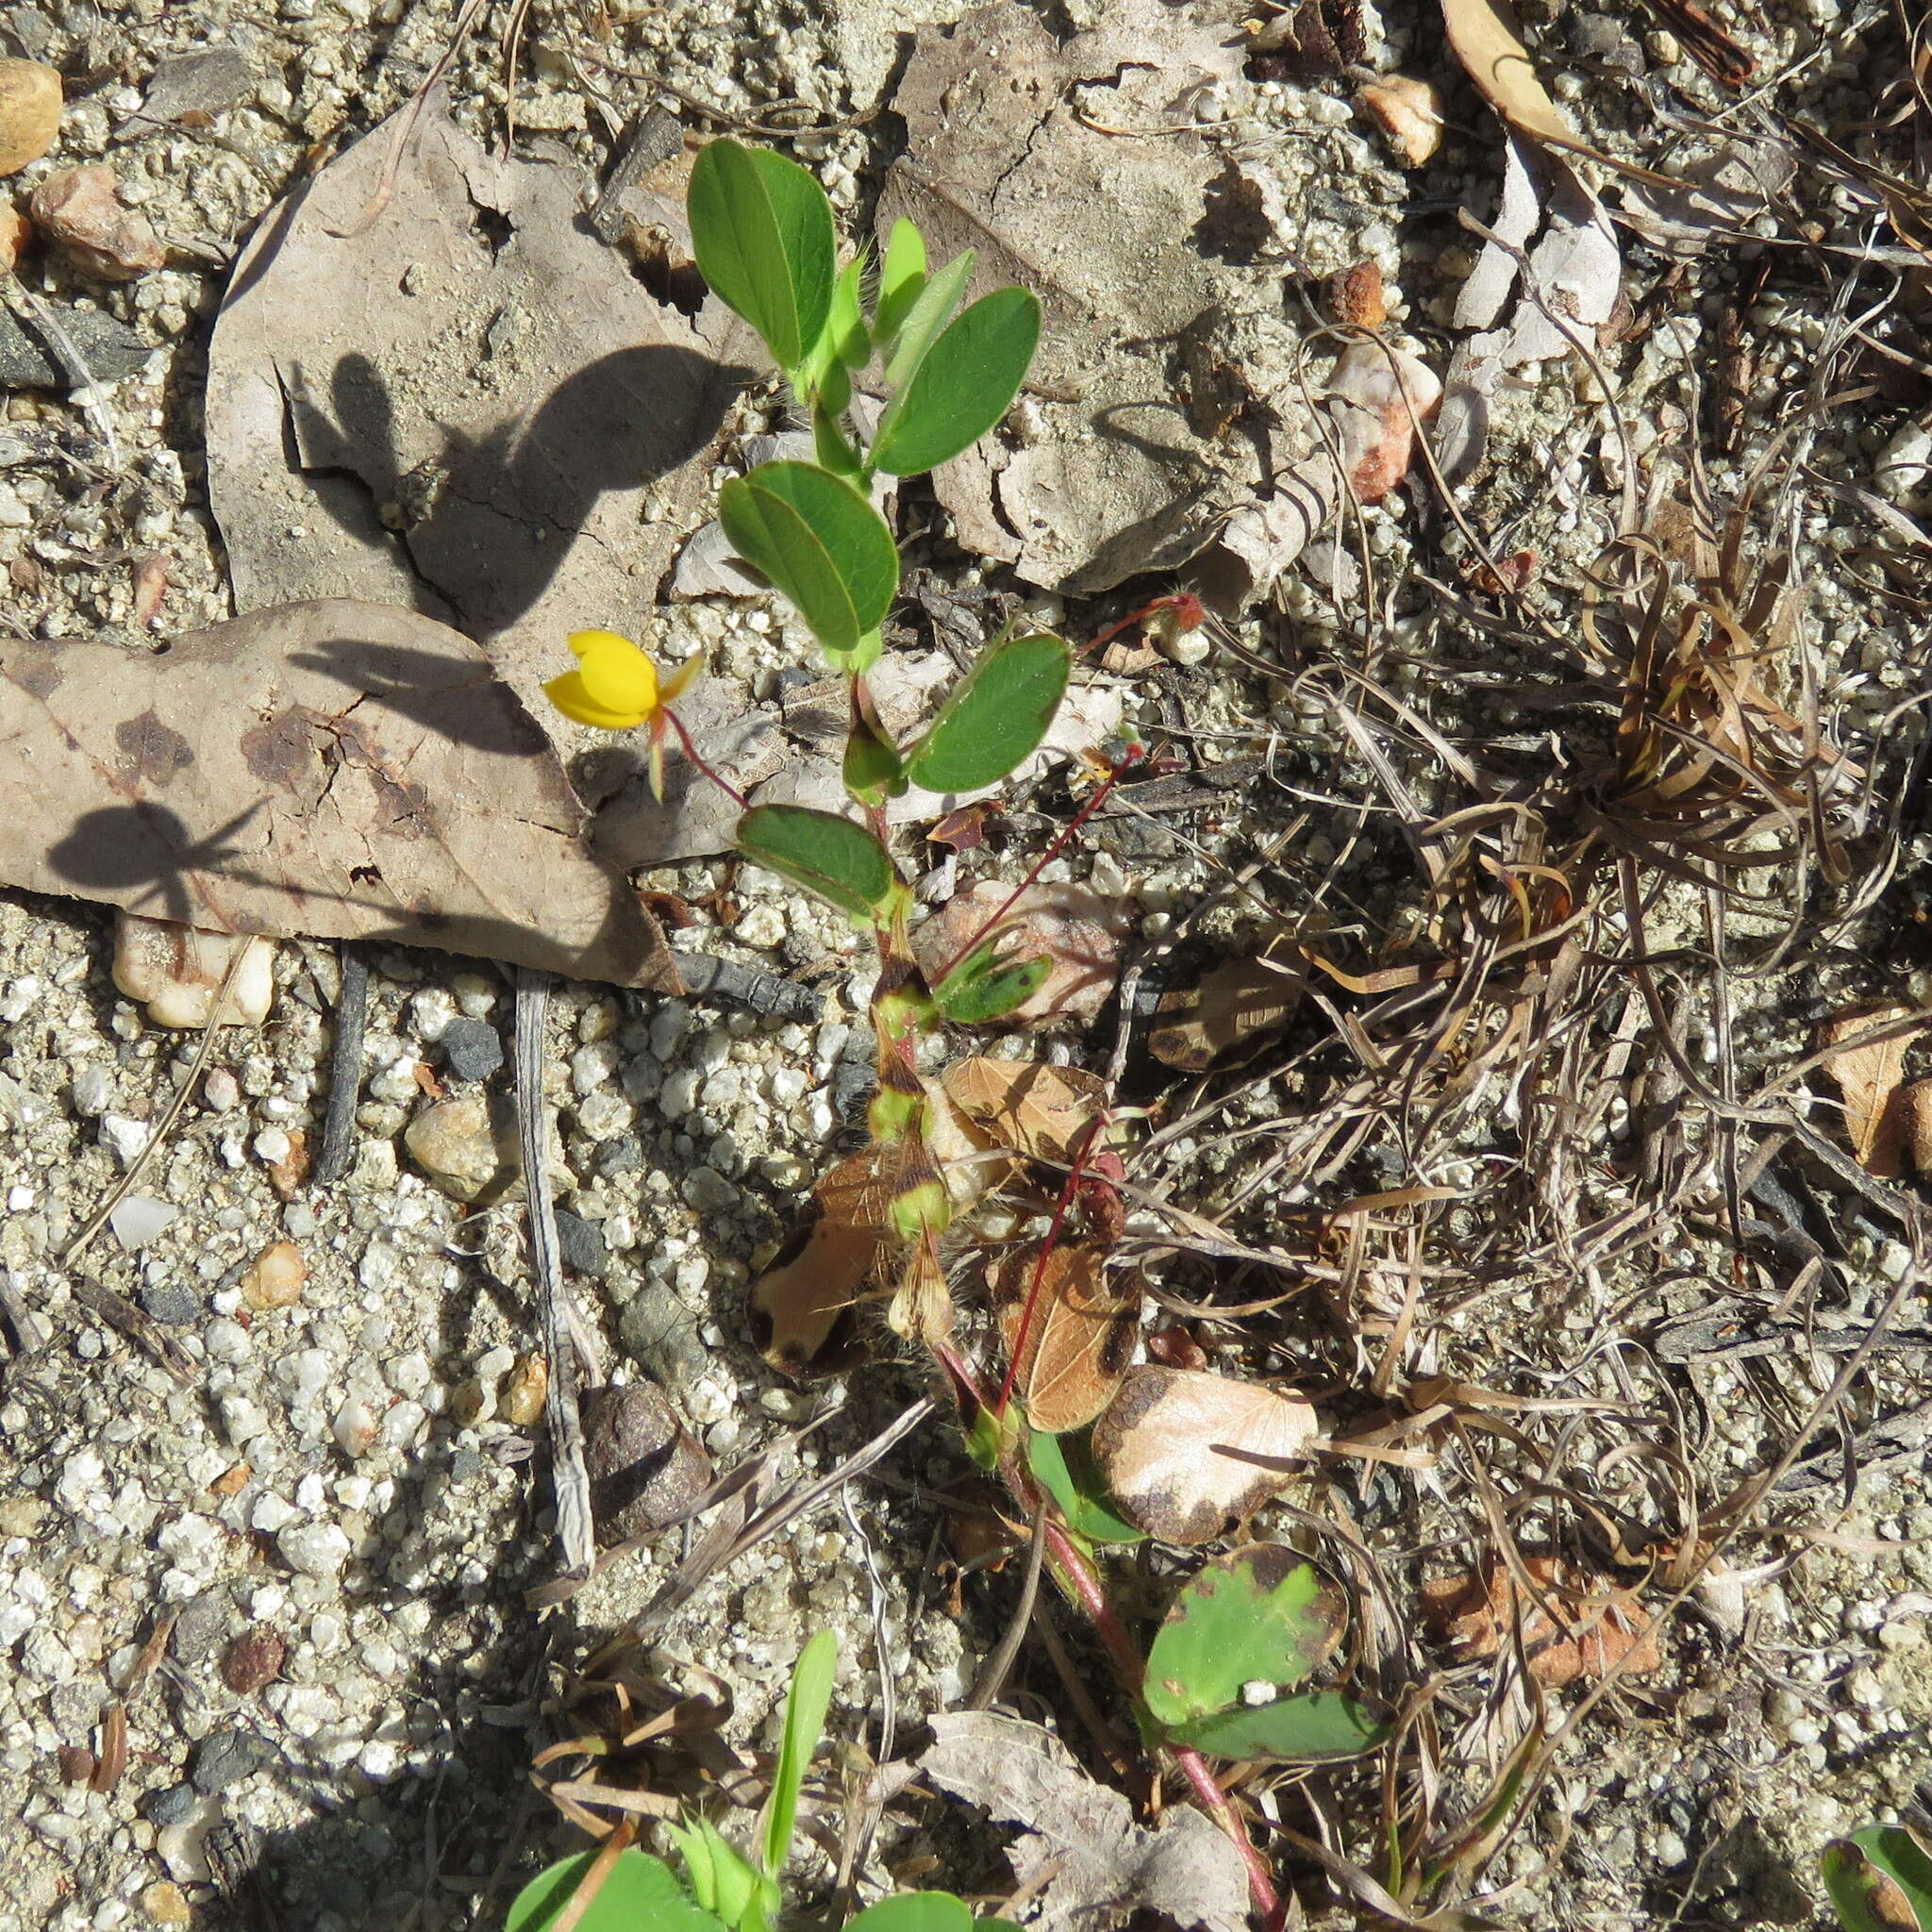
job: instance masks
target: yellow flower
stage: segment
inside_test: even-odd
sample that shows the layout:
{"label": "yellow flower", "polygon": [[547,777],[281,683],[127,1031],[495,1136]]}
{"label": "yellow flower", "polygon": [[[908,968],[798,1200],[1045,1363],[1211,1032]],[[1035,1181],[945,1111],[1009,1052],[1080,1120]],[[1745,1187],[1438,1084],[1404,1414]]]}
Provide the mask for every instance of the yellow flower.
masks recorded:
{"label": "yellow flower", "polygon": [[663,680],[651,658],[630,641],[608,630],[593,629],[571,634],[567,642],[578,660],[578,668],[544,684],[545,692],[558,708],[575,721],[602,729],[626,730],[649,724],[654,742],[661,736],[663,712],[694,677],[702,658],[696,653]]}

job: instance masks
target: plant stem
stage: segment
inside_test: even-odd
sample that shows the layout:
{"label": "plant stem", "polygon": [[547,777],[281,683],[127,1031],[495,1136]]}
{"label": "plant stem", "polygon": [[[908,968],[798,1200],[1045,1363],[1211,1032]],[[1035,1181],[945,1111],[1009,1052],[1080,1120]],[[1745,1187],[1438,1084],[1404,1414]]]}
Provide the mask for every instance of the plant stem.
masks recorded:
{"label": "plant stem", "polygon": [[688,758],[699,773],[719,788],[742,809],[749,809],[748,800],[741,791],[711,766],[698,752],[688,729],[673,708],[666,705],[658,714],[668,720],[677,736]]}
{"label": "plant stem", "polygon": [[1022,894],[1032,885],[1043,869],[1077,833],[1120,781],[1125,771],[1144,755],[1141,745],[1129,743],[1103,784],[1058,836],[999,908],[948,960],[930,980],[935,986],[941,982],[1001,924]]}

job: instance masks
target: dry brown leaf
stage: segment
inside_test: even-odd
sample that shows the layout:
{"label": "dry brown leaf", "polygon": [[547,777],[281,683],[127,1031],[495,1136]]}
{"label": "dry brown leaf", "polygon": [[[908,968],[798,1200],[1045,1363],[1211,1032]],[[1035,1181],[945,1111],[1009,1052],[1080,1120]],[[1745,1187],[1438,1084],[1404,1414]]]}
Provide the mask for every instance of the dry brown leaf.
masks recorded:
{"label": "dry brown leaf", "polygon": [[1168,994],[1161,1002],[1162,1020],[1149,1037],[1149,1051],[1162,1063],[1184,1072],[1200,1072],[1237,1054],[1251,1051],[1285,1026],[1299,1003],[1307,978],[1300,958],[1274,959],[1265,957],[1227,959],[1207,973],[1194,989]]}
{"label": "dry brown leaf", "polygon": [[888,1225],[894,1183],[884,1168],[885,1151],[874,1144],[841,1162],[821,1179],[814,1192],[819,1215],[793,1252],[769,1270],[752,1286],[751,1304],[756,1322],[768,1331],[760,1341],[765,1358],[790,1374],[834,1366],[845,1354],[853,1309],[876,1287],[879,1269],[893,1241]]}
{"label": "dry brown leaf", "polygon": [[1246,1869],[1233,1842],[1199,1810],[1173,1806],[1154,1830],[1136,1825],[1128,1798],[1091,1779],[1054,1735],[1035,1724],[991,1711],[938,1712],[929,1721],[933,1742],[918,1760],[919,1773],[943,1790],[1023,1829],[1008,1852],[1019,1886],[1032,1900],[1028,1924],[1039,1932],[1095,1932],[1095,1928],[1138,1922],[1136,1914],[1147,1910],[1199,1932],[1243,1932],[1249,1924]]}
{"label": "dry brown leaf", "polygon": [[[738,808],[674,758],[666,803],[651,800],[642,763],[557,715],[539,694],[542,681],[569,668],[566,634],[597,624],[636,635],[681,536],[709,510],[714,442],[751,338],[713,300],[691,320],[650,291],[580,217],[581,177],[573,167],[498,158],[453,125],[440,98],[427,106],[403,150],[393,191],[376,220],[363,220],[392,146],[393,123],[380,125],[264,216],[238,261],[209,346],[207,420],[209,498],[226,546],[239,609],[344,593],[420,610],[473,636],[545,730],[570,753],[600,742],[599,849],[631,867],[729,848]],[[679,711],[708,757],[745,788],[781,762],[774,719],[734,682],[706,678],[691,689]]]}
{"label": "dry brown leaf", "polygon": [[997,1146],[1009,1146],[1033,1158],[1070,1167],[1090,1125],[1107,1099],[1107,1084],[1100,1076],[1079,1069],[972,1057],[949,1066],[941,1077],[945,1092],[964,1115]]}
{"label": "dry brown leaf", "polygon": [[[1113,0],[1090,29],[1060,42],[1037,9],[1015,4],[986,5],[918,33],[892,107],[907,121],[907,149],[890,171],[878,209],[881,239],[901,214],[917,220],[938,261],[970,246],[979,253],[976,291],[1020,281],[1039,293],[1046,313],[1040,352],[1021,406],[1024,434],[992,436],[935,474],[933,485],[967,547],[1009,561],[1026,580],[1081,595],[1185,562],[1276,467],[1314,446],[1293,383],[1295,335],[1268,291],[1279,279],[1270,216],[1221,192],[1232,165],[1216,143],[1214,128],[1238,122],[1251,96],[1241,31],[1199,10],[1149,0]],[[1225,389],[1233,401],[1207,424],[1175,408],[1172,362],[1177,350],[1190,393]],[[1264,440],[1226,430],[1241,411],[1269,425]]]}
{"label": "dry brown leaf", "polygon": [[888,1324],[895,1334],[930,1349],[950,1341],[953,1329],[951,1295],[934,1241],[927,1237],[911,1242],[888,1309]]}
{"label": "dry brown leaf", "polygon": [[1507,0],[1442,0],[1443,21],[1452,48],[1473,82],[1506,121],[1535,138],[1575,145],[1578,134],[1546,92],[1524,47]]}
{"label": "dry brown leaf", "polygon": [[470,640],[411,612],[335,599],[262,610],[145,654],[97,642],[0,639],[0,880],[28,890],[93,899],[218,932],[384,940],[504,960],[623,985],[676,990],[674,959],[623,874],[587,850],[584,814],[546,738]]}
{"label": "dry brown leaf", "polygon": [[[1139,1334],[1139,1297],[1119,1276],[1107,1274],[1104,1254],[1091,1246],[1063,1242],[1053,1247],[1041,1270],[1041,1243],[1027,1243],[988,1267],[988,1286],[1009,1356],[1019,1347],[1013,1380],[1031,1427],[1055,1435],[1086,1425],[1108,1406],[1126,1373]],[[1038,1295],[1033,1293],[1036,1272],[1041,1276]]]}
{"label": "dry brown leaf", "polygon": [[1881,1177],[1897,1177],[1904,1170],[1903,1157],[1908,1124],[1907,1107],[1900,1091],[1906,1055],[1915,1039],[1932,1026],[1932,1014],[1903,1006],[1891,1005],[1839,1017],[1824,1026],[1822,1043],[1831,1049],[1891,1023],[1918,1019],[1919,1026],[1890,1039],[1833,1052],[1824,1064],[1843,1095],[1846,1131],[1856,1159],[1870,1172]]}
{"label": "dry brown leaf", "polygon": [[1129,1521],[1163,1541],[1191,1545],[1210,1541],[1244,1519],[1287,1486],[1318,1429],[1315,1412],[1308,1405],[1266,1388],[1201,1371],[1144,1366],[1131,1370],[1093,1432],[1093,1453],[1116,1505]]}
{"label": "dry brown leaf", "polygon": [[1932,1178],[1932,1080],[1920,1080],[1904,1089],[1903,1100],[1914,1168],[1922,1177]]}
{"label": "dry brown leaf", "polygon": [[1423,1585],[1422,1613],[1430,1625],[1456,1643],[1467,1661],[1493,1657],[1509,1641],[1513,1622],[1520,1616],[1530,1674],[1544,1689],[1558,1690],[1581,1681],[1595,1681],[1615,1664],[1623,1676],[1657,1671],[1661,1661],[1652,1618],[1629,1594],[1619,1594],[1610,1607],[1600,1609],[1586,1599],[1615,1593],[1607,1578],[1591,1578],[1546,1555],[1525,1557],[1524,1566],[1543,1594],[1556,1601],[1572,1626],[1590,1624],[1576,1636],[1568,1635],[1522,1588],[1500,1558],[1491,1556],[1481,1570]]}

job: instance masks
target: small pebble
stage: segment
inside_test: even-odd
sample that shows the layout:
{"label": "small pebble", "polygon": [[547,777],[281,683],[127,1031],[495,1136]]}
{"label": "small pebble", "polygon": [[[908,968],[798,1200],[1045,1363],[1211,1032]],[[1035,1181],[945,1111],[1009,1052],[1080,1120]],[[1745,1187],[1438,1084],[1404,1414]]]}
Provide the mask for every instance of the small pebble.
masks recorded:
{"label": "small pebble", "polygon": [[108,1068],[96,1062],[90,1062],[82,1067],[74,1077],[70,1091],[72,1103],[76,1113],[85,1118],[98,1118],[107,1113],[113,1100],[113,1081]]}
{"label": "small pebble", "polygon": [[225,1068],[215,1068],[208,1074],[203,1084],[203,1094],[206,1105],[213,1111],[225,1112],[238,1105],[242,1097],[240,1086],[233,1073]]}
{"label": "small pebble", "polygon": [[442,1192],[462,1203],[475,1202],[487,1192],[501,1192],[519,1173],[514,1120],[508,1108],[498,1108],[493,1118],[489,1096],[467,1091],[428,1105],[410,1121],[403,1137],[410,1156]]}
{"label": "small pebble", "polygon": [[222,1664],[222,1680],[238,1696],[258,1692],[278,1677],[287,1657],[287,1642],[275,1629],[259,1625],[242,1634],[230,1646]]}
{"label": "small pebble", "polygon": [[504,1065],[504,1054],[500,1037],[494,1028],[478,1019],[461,1018],[451,1021],[439,1037],[446,1069],[458,1079],[485,1080]]}
{"label": "small pebble", "polygon": [[194,1291],[179,1281],[164,1279],[157,1282],[145,1283],[140,1288],[138,1299],[144,1312],[157,1323],[172,1326],[186,1326],[197,1323],[203,1311],[202,1300]]}
{"label": "small pebble", "polygon": [[94,163],[57,171],[39,183],[28,198],[27,211],[36,227],[62,248],[82,273],[108,281],[126,282],[166,265],[166,252],[151,223],[140,212],[123,204],[112,169]]}
{"label": "small pebble", "polygon": [[59,70],[37,60],[0,58],[0,176],[13,175],[51,151],[58,137],[63,112],[63,88]]}
{"label": "small pebble", "polygon": [[223,1010],[225,1022],[257,1027],[266,1020],[274,995],[274,945],[269,940],[212,933],[179,924],[123,911],[117,915],[112,965],[113,984],[125,997],[144,1005],[152,1024],[167,1028],[198,1029],[206,1026],[236,950],[246,948]]}
{"label": "small pebble", "polygon": [[657,1388],[645,1382],[620,1390],[608,1388],[588,1391],[581,1405],[597,1540],[605,1547],[648,1535],[684,1515],[711,1480],[710,1457],[685,1427],[666,1398]]}
{"label": "small pebble", "polygon": [[161,1880],[149,1885],[141,1894],[141,1906],[143,1912],[158,1925],[190,1925],[192,1921],[192,1909],[179,1887],[170,1880]]}
{"label": "small pebble", "polygon": [[116,1204],[109,1216],[109,1224],[124,1248],[134,1251],[158,1238],[175,1219],[178,1210],[171,1205],[136,1192]]}
{"label": "small pebble", "polygon": [[294,1524],[279,1532],[275,1543],[285,1561],[299,1574],[330,1582],[339,1575],[352,1550],[346,1532],[332,1522]]}
{"label": "small pebble", "polygon": [[252,1309],[259,1311],[288,1307],[300,1302],[308,1272],[307,1260],[293,1242],[285,1241],[275,1243],[259,1254],[243,1277],[242,1287],[243,1302]]}
{"label": "small pebble", "polygon": [[183,1780],[147,1794],[140,1803],[141,1813],[158,1829],[183,1823],[194,1811],[199,1796],[191,1781]]}
{"label": "small pebble", "polygon": [[214,1795],[245,1779],[275,1757],[274,1747],[264,1739],[252,1731],[231,1729],[214,1733],[196,1747],[191,1765],[191,1782],[194,1790],[204,1795]]}
{"label": "small pebble", "polygon": [[608,1250],[604,1235],[595,1224],[568,1210],[557,1209],[555,1219],[560,1258],[565,1266],[580,1274],[598,1274],[608,1260]]}

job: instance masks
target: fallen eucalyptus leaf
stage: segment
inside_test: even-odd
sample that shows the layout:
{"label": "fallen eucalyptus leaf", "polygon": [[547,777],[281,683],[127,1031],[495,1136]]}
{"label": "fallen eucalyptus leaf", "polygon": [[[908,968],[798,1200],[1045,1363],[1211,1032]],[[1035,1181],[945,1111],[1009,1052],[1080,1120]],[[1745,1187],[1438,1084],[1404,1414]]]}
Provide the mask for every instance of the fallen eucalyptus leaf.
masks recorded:
{"label": "fallen eucalyptus leaf", "polygon": [[331,599],[262,610],[143,654],[98,642],[0,640],[0,880],[27,890],[90,898],[213,932],[385,940],[531,965],[578,977],[673,991],[679,985],[671,953],[625,879],[586,849],[585,815],[543,734],[470,640],[404,609]]}
{"label": "fallen eucalyptus leaf", "polygon": [[[1284,421],[1268,420],[1269,461],[1261,462],[1257,437],[1226,433],[1253,386],[1291,398],[1294,336],[1280,312],[1278,270],[1254,258],[1254,247],[1202,246],[1201,231],[1216,218],[1208,195],[1225,169],[1201,107],[1210,94],[1223,121],[1239,115],[1250,97],[1241,32],[1188,7],[1119,0],[1087,31],[1060,43],[1036,11],[1007,0],[919,33],[892,106],[907,123],[907,149],[889,173],[877,217],[881,242],[900,216],[917,221],[937,261],[975,250],[974,291],[1018,282],[1038,293],[1044,314],[1039,355],[1008,433],[990,437],[936,473],[932,483],[966,547],[1010,562],[1026,580],[1082,595],[1187,560],[1208,539],[1219,520],[1314,443],[1297,402],[1284,401]],[[1178,403],[1172,361],[1182,341],[1204,372],[1224,369],[1238,376],[1236,408],[1202,425]]]}
{"label": "fallen eucalyptus leaf", "polygon": [[1042,1267],[1041,1244],[1029,1242],[1007,1254],[987,1270],[988,1286],[1008,1354],[1015,1358],[1014,1384],[1031,1428],[1056,1435],[1088,1424],[1106,1407],[1125,1374],[1139,1336],[1139,1295],[1120,1274],[1108,1275],[1099,1248],[1064,1241],[1046,1252]]}
{"label": "fallen eucalyptus leaf", "polygon": [[1453,51],[1477,89],[1510,125],[1539,139],[1573,145],[1577,142],[1576,131],[1548,94],[1530,58],[1506,0],[1442,0],[1443,24]]}
{"label": "fallen eucalyptus leaf", "polygon": [[1137,1910],[1155,1910],[1180,1926],[1209,1932],[1239,1932],[1249,1924],[1246,1871],[1233,1842],[1200,1811],[1171,1807],[1152,1831],[1136,1824],[1128,1799],[1088,1777],[1055,1736],[1038,1725],[994,1712],[941,1712],[929,1719],[934,1743],[917,1759],[921,1774],[950,1794],[986,1809],[997,1820],[1024,1827],[1007,1853],[1019,1884],[1033,1894],[1029,1925],[1041,1932],[1095,1932],[1126,1923]]}
{"label": "fallen eucalyptus leaf", "polygon": [[1212,1540],[1247,1517],[1288,1485],[1318,1425],[1311,1407],[1263,1387],[1208,1373],[1148,1365],[1131,1370],[1093,1433],[1094,1455],[1122,1513],[1152,1536],[1175,1544],[1197,1544]]}
{"label": "fallen eucalyptus leaf", "polygon": [[[639,633],[679,541],[710,508],[710,454],[753,338],[717,302],[690,318],[650,291],[580,217],[581,180],[572,167],[497,158],[455,125],[433,99],[404,146],[391,194],[370,220],[395,128],[385,122],[266,214],[239,258],[209,346],[207,418],[209,500],[224,535],[239,609],[342,593],[415,609],[466,631],[559,746],[605,745],[596,805],[624,785],[626,808],[599,823],[599,850],[629,866],[729,847],[732,805],[708,783],[676,790],[664,807],[648,800],[641,760],[553,716],[540,687],[569,663],[563,638],[590,625]],[[706,755],[743,787],[756,782],[757,738],[773,726],[740,689],[708,691],[701,681],[679,709]]]}
{"label": "fallen eucalyptus leaf", "polygon": [[1890,1023],[1920,1018],[1920,1032],[1932,1027],[1932,1015],[1897,1004],[1840,1016],[1824,1028],[1824,1045],[1833,1050],[1824,1065],[1843,1096],[1845,1126],[1855,1158],[1873,1174],[1888,1178],[1901,1174],[1909,1115],[1901,1091],[1905,1060],[1915,1035],[1909,1032],[1872,1043],[1841,1045]]}

